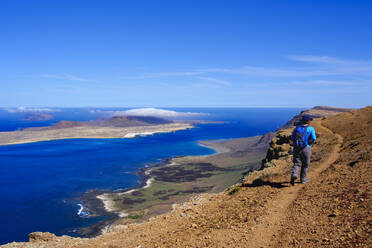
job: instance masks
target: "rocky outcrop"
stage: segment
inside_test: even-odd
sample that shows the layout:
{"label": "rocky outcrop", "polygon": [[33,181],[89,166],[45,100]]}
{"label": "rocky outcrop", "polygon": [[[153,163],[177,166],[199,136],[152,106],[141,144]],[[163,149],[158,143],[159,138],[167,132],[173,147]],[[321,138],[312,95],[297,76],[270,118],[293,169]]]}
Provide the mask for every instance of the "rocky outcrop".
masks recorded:
{"label": "rocky outcrop", "polygon": [[52,241],[52,240],[56,239],[56,235],[53,234],[48,232],[34,232],[29,234],[29,241],[32,242],[48,241]]}
{"label": "rocky outcrop", "polygon": [[290,138],[292,130],[293,129],[284,129],[279,131],[278,131],[275,137],[271,140],[270,145],[265,158],[262,162],[262,164],[261,169],[262,169],[274,166],[278,163],[278,159],[279,160],[287,161],[291,159],[290,155],[292,154],[293,149],[290,144]]}

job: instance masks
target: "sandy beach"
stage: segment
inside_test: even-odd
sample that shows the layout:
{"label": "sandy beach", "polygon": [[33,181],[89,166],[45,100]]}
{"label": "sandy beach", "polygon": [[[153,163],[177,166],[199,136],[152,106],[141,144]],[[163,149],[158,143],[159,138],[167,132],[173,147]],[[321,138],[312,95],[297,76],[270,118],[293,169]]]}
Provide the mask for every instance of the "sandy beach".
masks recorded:
{"label": "sandy beach", "polygon": [[[225,146],[224,146],[219,143],[217,143],[221,140],[218,140],[214,141],[202,141],[198,142],[198,145],[208,148],[213,149],[215,152],[215,154],[225,153],[230,151],[230,149]],[[204,155],[207,156],[211,156],[209,155]]]}
{"label": "sandy beach", "polygon": [[[105,194],[97,195],[96,198],[97,198],[103,202],[104,208],[107,212],[115,213],[118,214],[119,217],[124,218],[122,217],[127,217],[129,214],[122,210],[119,210],[114,207],[114,201],[111,199],[110,194],[111,193],[103,193]],[[137,188],[131,189],[127,191],[119,193],[117,193],[115,194],[121,195],[130,194],[136,190],[145,189],[151,186],[151,185],[154,180],[153,178],[148,178],[146,181],[144,186]]]}

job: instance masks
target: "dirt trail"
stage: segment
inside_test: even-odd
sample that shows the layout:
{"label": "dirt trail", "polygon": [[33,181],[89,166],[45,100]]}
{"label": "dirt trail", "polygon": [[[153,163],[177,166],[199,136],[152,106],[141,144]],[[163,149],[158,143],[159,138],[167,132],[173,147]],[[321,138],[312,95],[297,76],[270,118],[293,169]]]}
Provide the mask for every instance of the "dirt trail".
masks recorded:
{"label": "dirt trail", "polygon": [[[293,187],[289,187],[281,189],[280,193],[267,204],[267,214],[258,219],[257,224],[254,228],[253,234],[251,238],[253,242],[251,247],[274,247],[272,242],[276,243],[276,238],[278,235],[284,220],[289,206],[297,197],[299,192],[306,185],[297,184]],[[337,137],[337,144],[333,148],[329,155],[323,162],[318,164],[316,167],[309,170],[309,179],[313,180],[324,170],[332,164],[339,158],[339,154],[343,138],[339,135],[334,133],[330,130],[322,125],[320,121],[313,124],[316,129],[321,132],[327,132]]]}

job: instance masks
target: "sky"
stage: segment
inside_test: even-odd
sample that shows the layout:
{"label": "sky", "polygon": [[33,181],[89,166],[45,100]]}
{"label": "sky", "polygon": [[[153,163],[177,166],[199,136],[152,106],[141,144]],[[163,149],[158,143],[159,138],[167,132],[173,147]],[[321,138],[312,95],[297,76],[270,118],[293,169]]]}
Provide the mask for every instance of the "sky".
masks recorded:
{"label": "sky", "polygon": [[282,1],[192,0],[166,1],[160,0],[123,1],[67,0],[62,1],[12,0],[1,0],[0,8],[0,107],[240,107],[309,107],[320,105],[357,108],[372,104],[372,1],[344,0]]}

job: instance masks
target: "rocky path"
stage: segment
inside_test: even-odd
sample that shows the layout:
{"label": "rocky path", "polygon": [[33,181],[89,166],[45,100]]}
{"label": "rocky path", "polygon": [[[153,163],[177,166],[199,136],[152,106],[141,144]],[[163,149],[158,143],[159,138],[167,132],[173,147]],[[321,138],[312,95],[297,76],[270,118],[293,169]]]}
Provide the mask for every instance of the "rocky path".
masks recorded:
{"label": "rocky path", "polygon": [[[297,184],[293,187],[287,187],[282,189],[279,194],[277,194],[275,198],[268,202],[266,207],[267,211],[267,214],[262,216],[257,222],[257,224],[254,228],[255,231],[251,238],[252,242],[251,247],[276,247],[272,244],[276,242],[276,237],[277,237],[285,219],[289,206],[297,197],[301,189],[306,186],[311,188],[311,182],[305,185]],[[320,121],[313,126],[320,132],[326,132],[336,137],[338,143],[334,146],[326,159],[320,163],[314,168],[310,168],[309,173],[309,180],[314,181],[319,174],[333,163],[339,158],[340,147],[343,139],[340,135],[334,133],[330,130],[322,125]]]}

